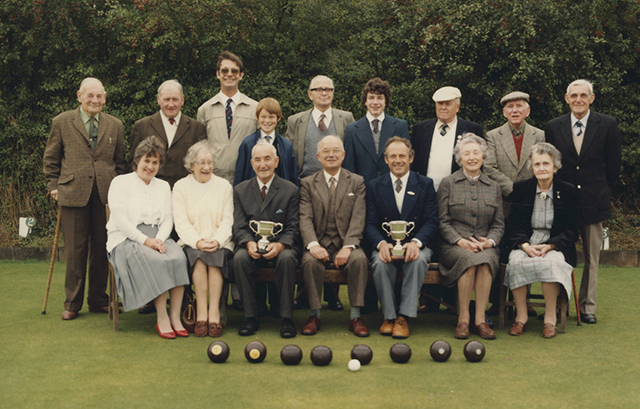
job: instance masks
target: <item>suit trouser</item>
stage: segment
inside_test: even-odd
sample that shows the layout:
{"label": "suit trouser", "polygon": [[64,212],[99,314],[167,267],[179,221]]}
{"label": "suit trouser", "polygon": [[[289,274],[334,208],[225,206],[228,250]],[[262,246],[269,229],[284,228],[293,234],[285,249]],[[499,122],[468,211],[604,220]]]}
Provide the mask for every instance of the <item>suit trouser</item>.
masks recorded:
{"label": "suit trouser", "polygon": [[83,304],[87,266],[87,256],[89,260],[89,287],[87,302],[90,307],[99,308],[108,306],[108,297],[106,293],[108,277],[108,263],[106,247],[107,234],[106,227],[106,209],[99,196],[97,186],[94,184],[90,198],[86,206],[80,207],[61,207],[61,227],[65,243],[66,272],[65,281],[65,291],[66,299],[64,303],[64,309],[72,311],[80,311]]}
{"label": "suit trouser", "polygon": [[[361,248],[357,248],[352,250],[344,269],[347,273],[349,301],[352,307],[362,307],[364,304],[364,294],[368,278],[368,259]],[[318,260],[307,250],[305,250],[302,259],[301,268],[305,285],[307,289],[310,309],[321,309],[321,300],[325,271],[325,265],[323,261]],[[335,246],[331,245],[327,250],[331,261],[333,261],[338,251]]]}
{"label": "suit trouser", "polygon": [[[255,261],[250,255],[245,247],[238,249],[233,258],[235,280],[240,291],[246,318],[258,317],[258,309],[256,297],[256,283],[255,276],[259,265],[266,265],[267,260],[263,258]],[[279,308],[279,313],[282,318],[293,318],[293,306],[295,283],[295,273],[299,255],[297,250],[292,248],[286,248],[278,254],[275,260],[274,275],[274,279],[277,291],[280,299]]]}
{"label": "suit trouser", "polygon": [[583,225],[580,226],[580,233],[582,237],[585,261],[583,273],[578,297],[580,312],[584,314],[595,314],[596,308],[597,284],[597,278],[599,261],[603,240],[603,222]]}
{"label": "suit trouser", "polygon": [[[433,253],[431,249],[426,247],[420,250],[418,259],[407,263],[402,262],[403,278],[399,314],[409,317],[417,317],[418,296],[429,267],[429,262]],[[392,320],[397,318],[396,309],[396,303],[394,291],[398,267],[395,262],[385,263],[380,260],[377,249],[372,254],[372,272],[377,292],[382,308],[383,315],[385,320]]]}

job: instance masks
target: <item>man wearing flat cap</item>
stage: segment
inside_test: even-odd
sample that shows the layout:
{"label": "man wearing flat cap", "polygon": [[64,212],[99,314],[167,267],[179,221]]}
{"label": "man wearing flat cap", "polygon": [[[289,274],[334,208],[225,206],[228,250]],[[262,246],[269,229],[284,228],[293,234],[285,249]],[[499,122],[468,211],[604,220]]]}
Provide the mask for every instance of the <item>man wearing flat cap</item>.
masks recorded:
{"label": "man wearing flat cap", "polygon": [[[487,157],[484,164],[485,171],[489,177],[499,183],[505,199],[512,191],[514,182],[531,178],[533,173],[527,163],[529,149],[537,143],[545,141],[544,131],[529,124],[526,120],[530,113],[529,95],[523,92],[515,91],[504,96],[500,101],[503,106],[503,115],[508,121],[501,126],[487,132],[486,137],[487,144],[489,148]],[[508,214],[508,209],[506,209],[505,218]]]}
{"label": "man wearing flat cap", "polygon": [[[482,137],[483,133],[482,127],[476,123],[460,119],[457,116],[461,103],[461,92],[457,87],[446,86],[437,90],[432,97],[436,104],[436,119],[430,119],[417,123],[413,128],[411,134],[411,143],[415,150],[415,157],[410,169],[433,180],[436,191],[442,179],[461,168],[453,158],[453,151],[455,144],[464,132],[470,132]],[[425,285],[421,293],[427,292],[431,298],[439,299],[441,289],[443,299],[451,305],[456,305],[454,289],[431,285]],[[439,309],[438,303],[432,300],[428,301],[421,296],[419,312],[425,312]],[[454,310],[450,308],[449,312],[453,314]]]}

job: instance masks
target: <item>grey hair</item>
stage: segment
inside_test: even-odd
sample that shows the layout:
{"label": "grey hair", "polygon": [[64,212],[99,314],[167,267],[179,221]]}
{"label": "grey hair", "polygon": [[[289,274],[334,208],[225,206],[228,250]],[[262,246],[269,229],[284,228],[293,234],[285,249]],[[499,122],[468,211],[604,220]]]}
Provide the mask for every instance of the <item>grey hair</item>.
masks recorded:
{"label": "grey hair", "polygon": [[541,142],[536,144],[531,147],[528,158],[530,168],[532,169],[533,165],[532,160],[533,155],[542,155],[546,154],[551,157],[555,166],[559,170],[562,166],[561,162],[562,160],[562,156],[559,150],[553,145],[549,143],[545,142]]}
{"label": "grey hair", "polygon": [[214,162],[213,166],[215,167],[215,149],[213,144],[209,140],[205,139],[198,142],[192,145],[188,150],[183,160],[185,168],[192,174],[192,166],[196,161],[196,159],[201,150],[205,150],[210,153]]}
{"label": "grey hair", "polygon": [[589,88],[590,94],[593,94],[593,84],[590,82],[581,78],[570,83],[567,88],[566,94],[569,95],[571,87],[579,85],[585,85]]}
{"label": "grey hair", "polygon": [[146,155],[160,158],[159,159],[160,165],[164,164],[165,154],[165,146],[161,139],[157,136],[153,135],[146,138],[138,144],[135,150],[132,162],[133,170],[135,171],[141,158],[142,158]]}
{"label": "grey hair", "polygon": [[264,140],[259,140],[256,144],[252,149],[251,154],[252,159],[253,157],[256,149],[260,146],[264,145],[268,145],[271,149],[274,158],[278,157],[277,151],[275,147],[270,143],[263,139]]}
{"label": "grey hair", "polygon": [[85,87],[91,82],[95,82],[99,83],[102,88],[103,93],[106,93],[104,86],[101,81],[96,78],[92,77],[86,77],[81,83],[78,91],[82,94]]}
{"label": "grey hair", "polygon": [[330,138],[335,138],[339,141],[342,152],[346,151],[344,149],[343,141],[336,135],[327,135],[320,140],[317,145],[317,153],[320,153],[320,145],[325,139]]}
{"label": "grey hair", "polygon": [[172,86],[177,88],[182,96],[183,94],[183,88],[181,84],[176,80],[175,79],[171,79],[166,81],[165,81],[159,86],[157,91],[158,95],[160,95],[162,90],[166,87]]}
{"label": "grey hair", "polygon": [[469,143],[475,143],[479,144],[483,155],[483,159],[486,159],[488,152],[488,147],[484,139],[470,132],[467,132],[461,135],[461,139],[459,139],[454,148],[453,153],[456,161],[460,166],[461,160],[461,151],[463,146]]}
{"label": "grey hair", "polygon": [[322,75],[318,75],[314,77],[313,77],[309,85],[309,89],[310,91],[313,87],[314,82],[320,80],[327,80],[331,83],[331,87],[334,88],[335,88],[332,79],[326,76]]}

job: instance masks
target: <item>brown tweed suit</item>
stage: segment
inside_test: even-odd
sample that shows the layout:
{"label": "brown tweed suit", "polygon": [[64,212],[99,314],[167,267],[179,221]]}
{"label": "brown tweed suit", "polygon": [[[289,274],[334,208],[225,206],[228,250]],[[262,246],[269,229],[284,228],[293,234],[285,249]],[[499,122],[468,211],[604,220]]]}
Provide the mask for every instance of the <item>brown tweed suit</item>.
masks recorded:
{"label": "brown tweed suit", "polygon": [[105,113],[100,113],[99,117],[98,138],[95,151],[91,147],[88,134],[82,121],[79,107],[75,110],[64,112],[53,119],[43,159],[45,176],[48,182],[48,191],[58,189],[58,202],[62,209],[61,227],[64,235],[66,251],[66,273],[65,286],[66,292],[65,309],[78,312],[81,308],[83,301],[88,251],[90,246],[89,290],[88,299],[89,306],[97,308],[106,306],[108,302],[106,294],[107,274],[106,241],[106,219],[105,208],[110,181],[118,174],[125,173],[126,165],[124,138],[124,129],[121,121]]}

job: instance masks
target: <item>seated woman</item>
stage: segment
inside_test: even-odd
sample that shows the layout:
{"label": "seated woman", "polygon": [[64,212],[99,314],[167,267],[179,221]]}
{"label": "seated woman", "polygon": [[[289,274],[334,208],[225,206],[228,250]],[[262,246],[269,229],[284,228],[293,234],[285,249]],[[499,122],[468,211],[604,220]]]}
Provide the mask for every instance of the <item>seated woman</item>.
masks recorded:
{"label": "seated woman", "polygon": [[[153,299],[157,312],[156,329],[162,338],[188,337],[188,333],[184,328],[180,320],[180,314],[185,285],[189,283],[186,258],[182,250],[169,236],[173,226],[171,203],[171,192],[168,182],[154,178],[163,162],[164,145],[158,137],[152,136],[142,141],[135,150],[133,161],[134,172],[116,177],[111,183],[108,194],[110,217],[106,227],[108,232],[107,249],[109,259],[113,266],[119,295],[125,311],[137,309]],[[170,295],[170,307],[168,316],[166,307],[167,291]]]}
{"label": "seated woman", "polygon": [[535,178],[515,183],[510,197],[512,202],[508,225],[508,243],[511,250],[504,283],[512,292],[516,306],[516,321],[508,333],[512,335],[523,335],[528,319],[526,304],[527,284],[540,281],[545,302],[545,309],[543,337],[552,338],[556,336],[556,303],[561,284],[569,299],[571,292],[571,273],[577,262],[575,246],[578,236],[578,191],[573,185],[559,180],[554,180],[554,174],[561,168],[561,153],[550,143],[538,143],[531,148],[529,159]]}
{"label": "seated woman", "polygon": [[500,186],[480,171],[487,154],[487,145],[483,139],[471,133],[465,133],[454,148],[455,161],[463,168],[443,179],[437,192],[439,209],[440,231],[443,241],[439,255],[439,264],[443,285],[453,286],[457,281],[459,310],[458,322],[454,334],[455,338],[464,339],[469,338],[470,320],[470,303],[472,294],[475,290],[475,316],[471,330],[485,339],[495,339],[495,333],[485,321],[485,312],[492,282],[499,270],[499,251],[497,246],[504,232],[503,210]]}
{"label": "seated woman", "polygon": [[[214,154],[212,145],[206,139],[191,146],[184,159],[184,164],[191,174],[175,183],[173,194],[173,212],[175,223],[175,229],[182,243],[190,265],[193,269],[192,277],[196,298],[196,323],[194,332],[196,337],[220,337],[222,333],[219,305],[224,278],[229,279],[229,271],[231,264],[226,261],[232,257],[233,246],[232,237],[233,213],[233,197],[232,188],[228,181],[213,174],[214,164]],[[209,306],[207,309],[207,294],[209,298]]]}

